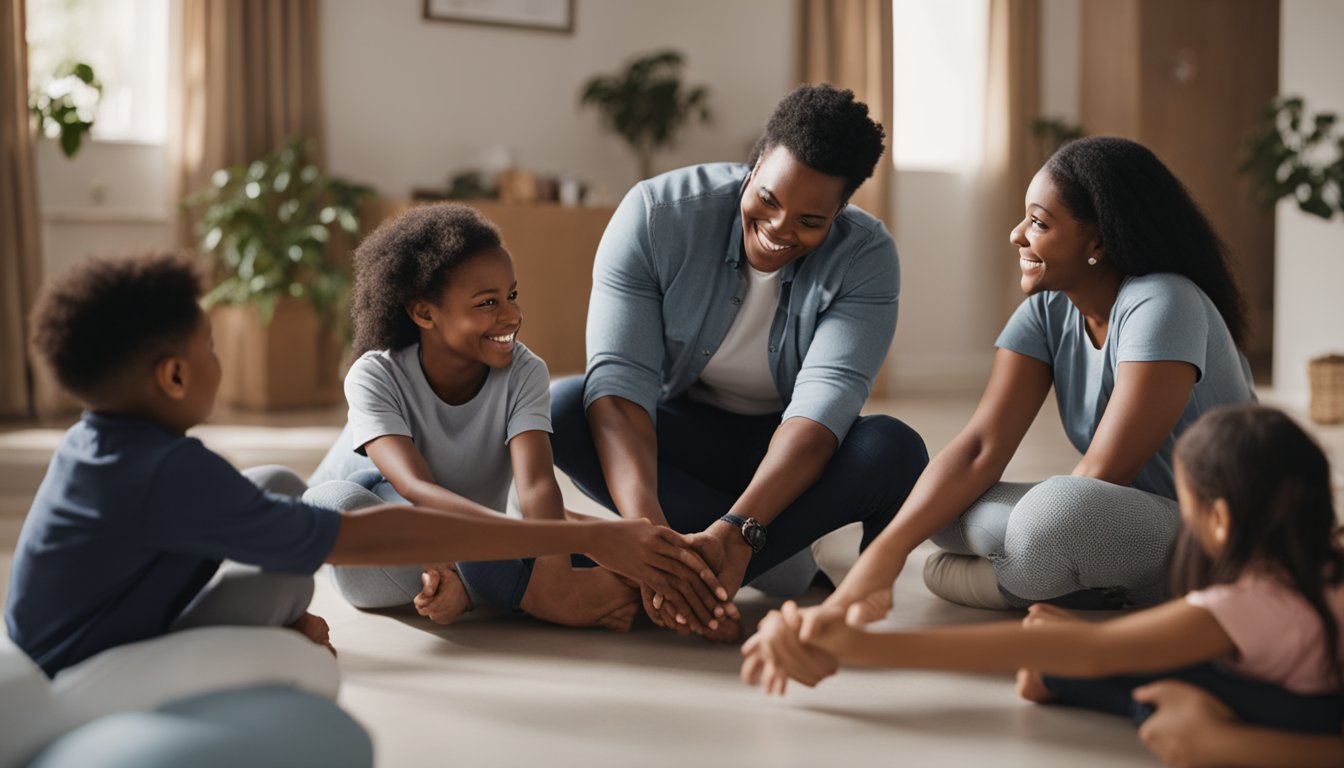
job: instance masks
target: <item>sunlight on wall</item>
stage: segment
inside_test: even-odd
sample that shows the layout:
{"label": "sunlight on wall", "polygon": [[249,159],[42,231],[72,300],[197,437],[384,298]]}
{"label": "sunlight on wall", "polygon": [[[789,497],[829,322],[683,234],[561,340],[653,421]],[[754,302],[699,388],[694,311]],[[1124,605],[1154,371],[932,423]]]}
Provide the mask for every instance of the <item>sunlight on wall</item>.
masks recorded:
{"label": "sunlight on wall", "polygon": [[942,0],[936,4],[917,0],[896,0],[893,9],[894,122],[892,159],[899,170],[967,171],[979,163],[982,151],[988,32],[988,0]]}

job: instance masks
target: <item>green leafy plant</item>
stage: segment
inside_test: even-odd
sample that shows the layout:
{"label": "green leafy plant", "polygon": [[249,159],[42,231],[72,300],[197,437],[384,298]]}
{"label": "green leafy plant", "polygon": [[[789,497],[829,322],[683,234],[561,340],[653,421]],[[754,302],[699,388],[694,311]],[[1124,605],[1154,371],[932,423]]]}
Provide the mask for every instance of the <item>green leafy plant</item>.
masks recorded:
{"label": "green leafy plant", "polygon": [[1264,109],[1261,123],[1246,142],[1244,159],[1238,170],[1250,178],[1252,196],[1263,206],[1272,207],[1282,198],[1292,198],[1302,211],[1329,220],[1337,213],[1344,213],[1344,135],[1337,135],[1338,118],[1334,113],[1307,114],[1303,98],[1295,96],[1279,96]]}
{"label": "green leafy plant", "polygon": [[66,62],[57,68],[52,77],[30,95],[29,107],[39,134],[58,140],[65,157],[73,157],[81,147],[83,137],[92,129],[103,87],[89,64],[81,62]]}
{"label": "green leafy plant", "polygon": [[335,308],[345,298],[350,280],[344,267],[330,259],[326,248],[334,232],[342,231],[354,239],[361,229],[357,213],[360,201],[373,195],[371,187],[324,175],[311,160],[315,147],[311,141],[290,138],[283,147],[251,163],[222,169],[213,174],[211,186],[187,196],[183,204],[188,209],[204,207],[198,229],[201,251],[210,258],[218,284],[206,295],[205,304],[258,304],[263,322],[269,324],[278,301],[287,296],[311,302],[319,315],[331,323]]}
{"label": "green leafy plant", "polygon": [[629,144],[637,156],[641,178],[652,176],[652,157],[658,151],[673,144],[678,133],[692,117],[698,117],[700,124],[712,122],[712,113],[708,105],[709,91],[705,86],[683,87],[681,75],[684,59],[678,51],[666,50],[635,59],[620,73],[609,76],[595,76],[584,85],[580,98],[580,107],[592,106],[599,111],[605,124]]}

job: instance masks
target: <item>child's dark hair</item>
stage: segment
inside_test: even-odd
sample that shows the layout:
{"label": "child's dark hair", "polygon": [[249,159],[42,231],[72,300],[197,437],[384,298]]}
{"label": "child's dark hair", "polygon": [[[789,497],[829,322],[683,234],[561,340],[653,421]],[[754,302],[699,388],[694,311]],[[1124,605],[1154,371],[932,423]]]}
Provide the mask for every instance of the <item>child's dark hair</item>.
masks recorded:
{"label": "child's dark hair", "polygon": [[368,351],[401,349],[419,341],[419,329],[408,315],[408,303],[417,299],[437,302],[454,270],[480,252],[501,246],[501,238],[495,226],[472,207],[452,203],[441,203],[413,208],[381,226],[362,242],[354,254],[355,281],[352,306],[354,332],[353,353],[356,358]]}
{"label": "child's dark hair", "polygon": [[1344,671],[1338,654],[1340,629],[1325,599],[1325,586],[1344,583],[1344,557],[1333,502],[1329,464],[1320,446],[1300,427],[1280,411],[1256,404],[1219,407],[1206,413],[1180,437],[1174,450],[1186,486],[1202,504],[1224,499],[1229,513],[1227,537],[1220,553],[1210,558],[1187,529],[1179,545],[1173,571],[1173,590],[1176,595],[1215,584],[1234,582],[1251,567],[1283,573],[1319,615],[1323,625],[1330,670],[1344,689]]}
{"label": "child's dark hair", "polygon": [[797,161],[819,172],[845,179],[843,197],[847,200],[860,185],[871,176],[883,152],[884,128],[870,117],[868,106],[856,100],[852,90],[839,90],[827,84],[799,86],[781,101],[768,121],[765,131],[752,150],[749,163],[754,166],[758,160],[777,146],[784,146]]}
{"label": "child's dark hair", "polygon": [[1136,142],[1116,137],[1089,137],[1066,143],[1044,165],[1063,202],[1076,219],[1097,226],[1105,259],[1121,274],[1138,276],[1161,272],[1179,273],[1194,282],[1214,303],[1237,345],[1243,347],[1248,331],[1245,304],[1228,264],[1225,246],[1190,195],[1187,189],[1151,151]]}
{"label": "child's dark hair", "polygon": [[181,351],[203,318],[199,301],[202,291],[200,271],[191,259],[177,254],[168,253],[115,258],[89,258],[56,277],[40,295],[32,313],[30,343],[32,354],[50,367],[61,387],[87,403],[111,394],[110,388],[124,375],[142,366],[147,370],[161,357]]}

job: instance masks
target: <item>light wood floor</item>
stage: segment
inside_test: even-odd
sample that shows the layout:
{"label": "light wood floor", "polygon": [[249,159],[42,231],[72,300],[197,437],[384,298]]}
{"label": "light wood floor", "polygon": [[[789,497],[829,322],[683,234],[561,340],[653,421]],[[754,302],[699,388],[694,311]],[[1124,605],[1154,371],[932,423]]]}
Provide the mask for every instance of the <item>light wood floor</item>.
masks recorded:
{"label": "light wood floor", "polygon": [[[768,699],[737,681],[738,651],[646,627],[625,635],[545,626],[527,619],[470,617],[445,629],[409,613],[362,613],[347,606],[320,573],[314,610],[328,618],[345,678],[340,702],[372,732],[380,766],[464,765],[603,766],[798,766],[861,765],[1128,766],[1153,764],[1124,720],[1090,713],[1024,704],[1014,696],[1009,676],[847,670],[813,690],[798,690],[782,700]],[[275,462],[309,473],[338,432],[344,414],[336,410],[275,416],[221,413],[192,433],[239,466]],[[13,547],[26,510],[65,424],[0,426],[0,597],[6,590]],[[976,403],[969,396],[910,396],[873,403],[868,411],[894,414],[919,430],[934,453],[966,422]],[[920,548],[898,582],[893,626],[1003,619],[1005,615],[956,607],[930,596],[919,577],[928,549]],[[1047,405],[1009,469],[1007,479],[1030,480],[1070,471],[1078,456],[1063,438],[1053,404]],[[1344,428],[1316,428],[1338,469],[1344,462]],[[747,615],[758,617],[774,603],[747,589],[742,602]],[[566,502],[575,508],[594,509],[565,481]]]}

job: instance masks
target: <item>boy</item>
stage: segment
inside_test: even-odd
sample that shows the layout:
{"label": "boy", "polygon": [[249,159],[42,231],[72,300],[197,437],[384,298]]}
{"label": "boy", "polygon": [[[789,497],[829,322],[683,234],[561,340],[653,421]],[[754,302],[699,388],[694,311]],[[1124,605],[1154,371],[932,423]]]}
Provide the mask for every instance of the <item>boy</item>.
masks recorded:
{"label": "boy", "polygon": [[259,488],[302,492],[302,484],[288,471],[255,470],[249,479],[184,432],[209,417],[221,377],[208,318],[199,305],[200,281],[192,264],[181,256],[163,255],[124,259],[92,259],[55,280],[34,309],[32,346],[63,386],[89,407],[59,445],[23,526],[15,556],[5,618],[10,636],[50,676],[103,650],[191,626],[231,624],[291,626],[326,646],[326,622],[305,612],[312,593],[311,574],[324,562],[352,565],[412,564],[442,560],[496,559],[584,552],[610,570],[636,580],[681,580],[694,585],[702,604],[683,608],[705,616],[727,596],[704,563],[677,533],[638,522],[519,522],[471,505],[441,510],[387,504],[343,515]]}

